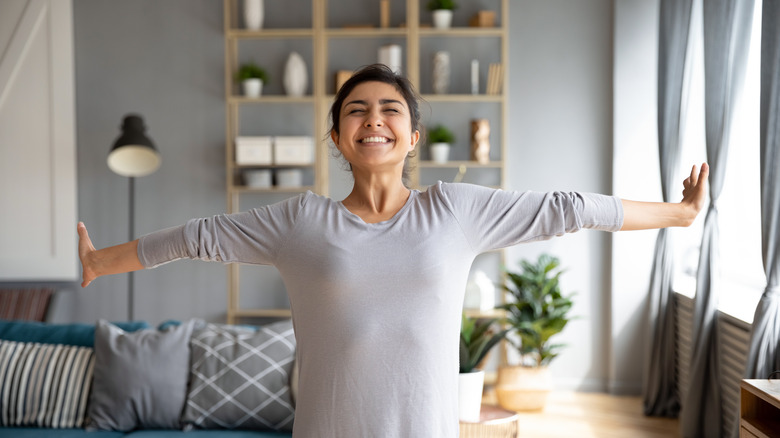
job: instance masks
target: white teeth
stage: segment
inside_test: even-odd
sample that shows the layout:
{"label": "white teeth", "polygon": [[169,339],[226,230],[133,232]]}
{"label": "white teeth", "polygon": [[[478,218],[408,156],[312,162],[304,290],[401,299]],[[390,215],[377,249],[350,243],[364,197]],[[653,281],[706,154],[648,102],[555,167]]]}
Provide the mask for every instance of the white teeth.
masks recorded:
{"label": "white teeth", "polygon": [[361,140],[362,143],[384,143],[389,142],[389,139],[388,139],[384,137],[368,137]]}

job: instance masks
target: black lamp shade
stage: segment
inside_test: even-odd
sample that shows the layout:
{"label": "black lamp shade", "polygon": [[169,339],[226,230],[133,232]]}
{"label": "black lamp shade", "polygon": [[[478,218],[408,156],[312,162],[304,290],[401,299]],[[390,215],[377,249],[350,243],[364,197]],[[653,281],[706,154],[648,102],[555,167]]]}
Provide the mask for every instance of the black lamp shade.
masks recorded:
{"label": "black lamp shade", "polygon": [[145,127],[142,117],[133,113],[124,117],[121,134],[114,144],[107,160],[109,168],[114,172],[120,175],[130,177],[141,177],[152,173],[158,169],[161,163],[161,158],[153,143],[145,134]]}

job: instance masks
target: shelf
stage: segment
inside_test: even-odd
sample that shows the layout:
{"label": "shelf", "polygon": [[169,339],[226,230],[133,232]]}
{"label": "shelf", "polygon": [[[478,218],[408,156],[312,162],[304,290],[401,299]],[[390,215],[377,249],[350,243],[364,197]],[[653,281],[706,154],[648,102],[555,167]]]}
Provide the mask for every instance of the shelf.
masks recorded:
{"label": "shelf", "polygon": [[243,318],[249,318],[253,317],[260,318],[291,318],[291,309],[239,309],[232,312],[234,317]]}
{"label": "shelf", "polygon": [[311,38],[314,34],[313,30],[304,28],[305,29],[265,29],[257,30],[235,29],[231,29],[226,33],[226,37],[232,39],[247,39],[280,38]]}
{"label": "shelf", "polygon": [[334,28],[325,30],[325,36],[332,38],[343,38],[366,37],[405,37],[407,33],[406,28],[349,28],[333,29]]}
{"label": "shelf", "polygon": [[780,428],[780,381],[776,380],[754,379],[756,380],[741,380],[741,413],[740,426],[743,431],[749,432],[752,436],[761,437],[776,437]]}
{"label": "shelf", "polygon": [[500,27],[487,28],[475,27],[455,27],[448,29],[422,28],[419,29],[419,33],[421,37],[437,37],[442,36],[465,37],[502,37],[505,31]]}
{"label": "shelf", "polygon": [[469,317],[474,318],[502,318],[506,317],[506,311],[502,309],[478,310],[480,309],[464,309],[464,313]]}
{"label": "shelf", "polygon": [[309,191],[315,191],[315,186],[287,187],[256,188],[243,186],[235,185],[228,191],[235,193],[264,193],[268,194],[273,193],[303,193]]}
{"label": "shelf", "polygon": [[446,163],[439,163],[426,160],[422,160],[417,164],[421,168],[440,168],[444,169],[453,168],[457,169],[463,166],[470,168],[491,168],[500,169],[504,166],[502,162],[495,161],[485,164],[479,163],[475,161],[449,161]]}

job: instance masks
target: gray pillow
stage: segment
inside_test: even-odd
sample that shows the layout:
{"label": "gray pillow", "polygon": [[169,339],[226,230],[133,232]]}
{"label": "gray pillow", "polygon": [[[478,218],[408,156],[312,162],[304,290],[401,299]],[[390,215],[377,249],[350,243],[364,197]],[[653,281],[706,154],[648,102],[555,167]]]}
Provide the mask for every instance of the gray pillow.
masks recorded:
{"label": "gray pillow", "polygon": [[186,397],[189,366],[189,341],[195,321],[190,321],[164,330],[146,329],[133,332],[126,332],[101,319],[97,324],[95,339],[95,363],[93,387],[88,412],[90,428],[125,431],[140,428],[176,429],[181,427],[180,418]]}
{"label": "gray pillow", "polygon": [[195,328],[191,340],[191,369],[190,384],[182,420],[187,427],[244,429],[262,429],[291,430],[294,417],[294,409],[290,388],[290,381],[295,355],[295,340],[291,320],[260,326],[256,331],[227,326],[208,324],[203,329]]}

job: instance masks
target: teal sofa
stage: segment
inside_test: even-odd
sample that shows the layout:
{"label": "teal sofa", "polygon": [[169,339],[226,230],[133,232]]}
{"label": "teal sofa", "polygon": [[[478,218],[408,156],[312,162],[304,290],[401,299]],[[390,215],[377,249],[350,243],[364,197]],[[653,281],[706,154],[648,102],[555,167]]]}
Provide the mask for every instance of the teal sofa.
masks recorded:
{"label": "teal sofa", "polygon": [[[101,376],[105,380],[106,373],[99,368],[107,366],[105,360],[100,358],[100,343],[96,348],[96,340],[101,343],[100,324],[50,324],[37,322],[0,320],[0,437],[19,438],[99,438],[129,437],[136,438],[221,438],[291,437],[292,419],[277,430],[267,427],[261,429],[251,425],[245,428],[214,427],[214,421],[187,425],[182,419],[182,427],[150,428],[142,425],[135,427],[120,427],[114,430],[104,427],[95,427],[96,421],[89,416],[97,411],[94,405],[98,399],[93,392],[100,390],[98,380]],[[7,425],[13,415],[20,419],[24,409],[31,410],[29,403],[22,407],[22,401],[16,407],[13,401],[3,401],[35,397],[25,394],[24,385],[30,386],[29,393],[54,394],[61,390],[54,388],[48,390],[35,383],[36,375],[35,359],[43,357],[46,348],[58,346],[73,353],[61,362],[68,364],[59,368],[65,369],[71,366],[73,370],[60,372],[64,379],[71,379],[70,383],[64,382],[62,386],[71,389],[79,386],[77,364],[82,363],[84,380],[82,393],[73,398],[81,400],[81,409],[76,427],[62,420],[65,416],[62,409],[56,414],[58,418],[34,421],[27,418],[23,422],[9,423],[25,427]],[[171,327],[177,327],[184,324],[174,322],[155,328],[145,322],[103,323],[122,336],[147,336],[143,342],[164,338]],[[202,356],[195,362],[197,347],[195,343],[185,346],[186,352],[193,351],[186,359],[187,367],[181,380],[187,382],[187,403],[194,397],[195,367],[209,358]],[[252,331],[260,328],[242,327],[238,332],[242,338],[241,343],[252,341]],[[213,338],[215,325],[199,322],[206,341]],[[47,356],[37,361],[45,366],[37,368],[55,368],[53,359]],[[114,388],[104,389],[112,400],[123,395]],[[219,326],[218,334],[236,335],[228,326]],[[279,394],[293,393],[287,388],[276,387],[275,391]],[[39,382],[57,382],[50,377],[39,378]],[[185,333],[189,337],[201,333],[194,329]],[[129,371],[124,370],[120,376],[112,379],[121,381]],[[79,361],[77,353],[94,359]],[[157,367],[153,375],[164,374]],[[288,364],[289,375],[292,375],[292,364]],[[136,382],[130,390],[135,391],[138,386]],[[178,409],[183,417],[187,410]],[[289,355],[289,344],[283,355]],[[124,341],[119,341],[116,345],[122,346]],[[149,412],[158,411],[157,406]],[[177,348],[181,346],[182,342],[177,342]],[[207,325],[212,331],[204,330]],[[112,371],[117,364],[111,364]],[[221,344],[226,344],[223,336]],[[170,349],[163,345],[163,349]],[[206,346],[206,350],[213,348]],[[281,383],[287,385],[289,381]],[[57,397],[49,396],[53,400]]]}

